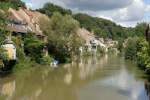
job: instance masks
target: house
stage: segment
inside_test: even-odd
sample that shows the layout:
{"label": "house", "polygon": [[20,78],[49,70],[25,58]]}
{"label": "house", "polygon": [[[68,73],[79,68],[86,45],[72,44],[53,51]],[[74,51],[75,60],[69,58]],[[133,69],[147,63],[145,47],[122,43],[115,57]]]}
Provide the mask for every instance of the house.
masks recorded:
{"label": "house", "polygon": [[6,53],[9,61],[10,60],[16,60],[16,48],[13,42],[13,40],[12,42],[10,38],[9,38],[7,39],[3,42],[2,48],[6,51]]}
{"label": "house", "polygon": [[113,48],[117,46],[118,45],[118,41],[117,41],[110,39],[106,39],[105,41],[105,45],[106,44],[108,48]]}
{"label": "house", "polygon": [[103,42],[105,41],[102,39],[99,40],[99,38],[96,38],[94,34],[95,33],[92,33],[87,30],[83,28],[82,28],[80,29],[79,29],[77,33],[78,33],[79,37],[81,37],[85,42],[85,50],[87,51],[91,51],[89,52],[93,51],[96,52],[97,50],[98,45],[99,47],[104,48],[104,49],[107,53],[107,48]]}
{"label": "house", "polygon": [[7,27],[8,30],[15,34],[22,33],[20,34],[25,34],[29,32],[31,32],[35,34],[35,36],[36,36],[40,39],[46,42],[47,41],[47,37],[45,36],[40,28],[40,26],[39,22],[41,17],[44,17],[48,19],[48,17],[47,16],[36,11],[26,10],[28,9],[23,8],[19,8],[19,10],[14,10],[16,9],[9,8],[9,11],[8,11],[10,14],[9,19],[9,23]]}

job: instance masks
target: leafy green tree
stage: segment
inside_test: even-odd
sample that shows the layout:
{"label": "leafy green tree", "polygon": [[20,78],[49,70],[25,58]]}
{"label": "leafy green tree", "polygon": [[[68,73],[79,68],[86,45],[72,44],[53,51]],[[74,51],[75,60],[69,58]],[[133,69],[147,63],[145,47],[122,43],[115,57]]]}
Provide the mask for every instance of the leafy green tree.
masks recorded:
{"label": "leafy green tree", "polygon": [[143,22],[142,23],[138,23],[135,28],[134,31],[135,29],[135,35],[138,36],[144,36],[146,34],[144,34],[146,30],[147,26],[147,23]]}
{"label": "leafy green tree", "polygon": [[37,11],[41,11],[40,12],[45,14],[49,16],[52,16],[54,14],[52,13],[58,12],[62,14],[63,15],[67,15],[65,14],[71,15],[72,14],[71,10],[65,9],[59,6],[55,5],[51,3],[46,3],[43,8],[37,10]]}
{"label": "leafy green tree", "polygon": [[25,7],[25,3],[20,0],[0,0],[0,9],[7,9],[11,7],[17,9],[19,8],[17,7]]}
{"label": "leafy green tree", "polygon": [[138,38],[136,37],[132,38],[128,38],[125,50],[125,57],[126,59],[135,60],[137,55],[137,42]]}
{"label": "leafy green tree", "polygon": [[0,11],[0,31],[4,31],[6,28],[7,22],[8,24],[7,16],[8,14],[1,10]]}
{"label": "leafy green tree", "polygon": [[40,58],[42,57],[44,45],[46,45],[41,41],[39,40],[35,37],[31,35],[29,35],[25,37],[24,42],[24,50],[26,55],[32,58],[32,60],[33,60],[39,63],[40,62]]}
{"label": "leafy green tree", "polygon": [[46,22],[47,21],[41,20],[45,22],[45,24],[44,25],[41,21],[41,25],[42,29],[48,37],[48,41],[49,52],[53,55],[55,59],[57,59],[61,62],[65,62],[70,60],[68,59],[72,57],[70,56],[74,54],[78,51],[79,45],[80,47],[82,42],[81,39],[78,37],[77,32],[77,31],[79,27],[79,23],[75,20],[69,15],[66,15],[64,16],[59,13],[54,13],[50,20]]}
{"label": "leafy green tree", "polygon": [[150,50],[148,42],[143,38],[140,38],[137,43],[137,62],[140,67],[145,68],[149,68],[150,70],[150,65],[149,67],[150,61]]}

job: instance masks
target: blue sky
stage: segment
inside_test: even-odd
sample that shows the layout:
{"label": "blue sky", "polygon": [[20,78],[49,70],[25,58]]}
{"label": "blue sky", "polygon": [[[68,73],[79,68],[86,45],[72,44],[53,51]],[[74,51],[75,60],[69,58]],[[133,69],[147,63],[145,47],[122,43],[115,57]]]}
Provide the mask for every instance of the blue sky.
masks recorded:
{"label": "blue sky", "polygon": [[40,8],[47,2],[50,2],[61,6],[67,8],[71,9],[74,12],[81,12],[89,14],[93,16],[100,17],[104,18],[109,19],[121,25],[126,26],[134,26],[139,22],[144,22],[142,21],[150,22],[150,0],[21,0],[25,2],[26,2],[27,6],[28,6],[33,9]]}
{"label": "blue sky", "polygon": [[145,3],[149,3],[150,5],[150,0],[145,0]]}

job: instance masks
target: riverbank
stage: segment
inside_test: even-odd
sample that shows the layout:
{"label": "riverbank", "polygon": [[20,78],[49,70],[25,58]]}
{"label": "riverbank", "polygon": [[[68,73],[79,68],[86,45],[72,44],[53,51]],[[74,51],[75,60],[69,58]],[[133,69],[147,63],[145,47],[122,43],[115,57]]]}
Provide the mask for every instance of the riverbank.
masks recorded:
{"label": "riverbank", "polygon": [[147,42],[145,38],[135,37],[133,38],[129,38],[125,48],[125,55],[124,53],[125,58],[133,61],[136,62],[139,68],[145,71],[145,74],[146,72],[149,76],[150,74],[150,60],[149,56],[150,58],[150,52],[149,54],[150,49],[148,41]]}

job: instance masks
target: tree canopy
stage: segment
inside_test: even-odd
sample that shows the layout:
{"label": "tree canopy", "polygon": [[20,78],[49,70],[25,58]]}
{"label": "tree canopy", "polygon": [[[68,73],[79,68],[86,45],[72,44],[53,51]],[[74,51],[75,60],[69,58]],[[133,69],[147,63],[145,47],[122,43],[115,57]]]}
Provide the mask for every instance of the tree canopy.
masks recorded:
{"label": "tree canopy", "polygon": [[48,37],[49,44],[48,42],[50,53],[52,53],[55,58],[60,58],[59,61],[66,61],[63,59],[67,59],[63,57],[67,57],[71,56],[71,53],[75,53],[76,51],[79,47],[82,41],[81,41],[76,32],[77,32],[77,31],[79,27],[79,23],[69,15],[62,16],[64,15],[61,14],[56,12],[56,14],[55,12],[49,21],[45,20],[42,18],[43,20],[40,21],[42,30],[44,30],[45,33]]}
{"label": "tree canopy", "polygon": [[63,15],[69,14],[68,15],[72,14],[71,10],[62,8],[62,7],[55,5],[51,3],[46,3],[43,8],[36,10],[38,11],[45,14],[49,16],[52,16],[54,14],[52,13],[58,12],[62,14]]}
{"label": "tree canopy", "polygon": [[0,9],[7,9],[11,7],[17,9],[19,8],[17,7],[25,7],[25,3],[20,0],[0,0]]}

